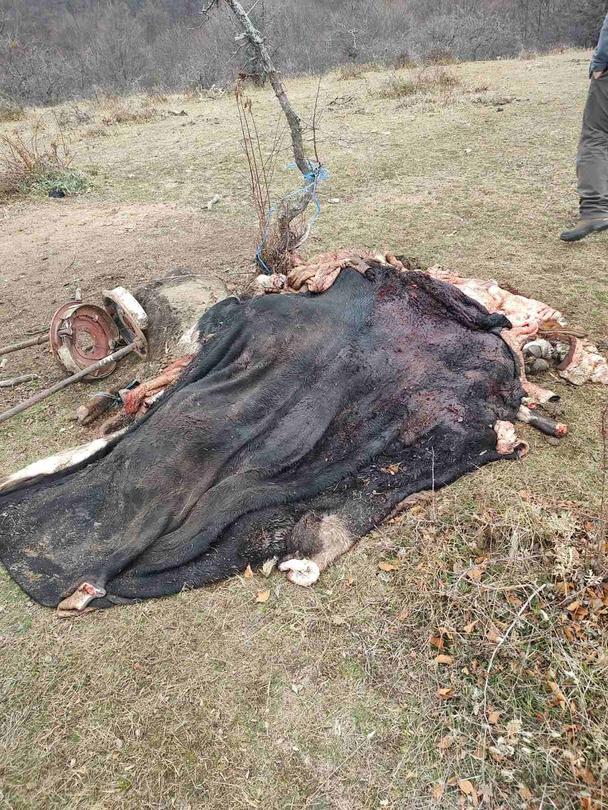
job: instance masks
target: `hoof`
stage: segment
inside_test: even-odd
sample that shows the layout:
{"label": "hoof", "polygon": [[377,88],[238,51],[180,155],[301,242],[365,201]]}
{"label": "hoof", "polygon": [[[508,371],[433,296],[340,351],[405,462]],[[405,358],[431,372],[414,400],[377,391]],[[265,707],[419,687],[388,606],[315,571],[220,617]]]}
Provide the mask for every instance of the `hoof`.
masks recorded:
{"label": "hoof", "polygon": [[309,587],[316,583],[320,576],[320,571],[318,566],[314,561],[307,559],[292,559],[280,563],[279,570],[286,572],[288,580],[294,584],[303,587]]}

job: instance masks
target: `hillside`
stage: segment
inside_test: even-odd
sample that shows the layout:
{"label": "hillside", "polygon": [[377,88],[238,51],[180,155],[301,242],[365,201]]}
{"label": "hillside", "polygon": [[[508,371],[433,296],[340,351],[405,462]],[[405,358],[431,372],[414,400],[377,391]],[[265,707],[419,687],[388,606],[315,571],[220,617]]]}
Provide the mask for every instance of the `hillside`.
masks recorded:
{"label": "hillside", "polygon": [[[2,571],[0,575],[0,803],[12,808],[337,808],[501,807],[598,809],[605,806],[608,587],[604,589],[597,557],[603,479],[600,423],[608,392],[592,387],[577,389],[551,379],[558,388],[571,434],[559,446],[522,428],[532,452],[523,462],[485,467],[365,539],[311,590],[296,589],[278,576],[234,579],[220,586],[66,622],[30,602]],[[321,188],[321,214],[306,253],[348,246],[387,249],[482,278],[493,278],[562,309],[572,324],[607,339],[607,238],[567,246],[556,238],[577,210],[574,161],[587,83],[587,53],[568,51],[539,58],[472,63],[431,69],[451,76],[421,93],[418,74],[370,69],[330,73],[321,80],[317,148],[331,175]],[[0,346],[46,324],[52,311],[78,288],[92,301],[109,285],[135,286],[178,267],[221,275],[234,290],[249,277],[256,236],[236,108],[229,92],[182,96],[137,96],[27,111],[24,119],[0,124],[0,135],[37,126],[42,146],[61,135],[88,190],[58,201],[34,190],[0,204]],[[92,389],[81,384],[0,426],[0,476],[47,453],[85,441],[93,435],[70,418]],[[12,356],[3,372],[36,371],[32,391],[60,376],[41,348]],[[250,89],[263,141],[269,147],[279,119],[274,98],[265,89]],[[288,82],[297,108],[312,111],[318,80],[305,78]],[[275,178],[276,194],[296,184],[285,139]],[[29,393],[24,386],[0,395],[6,408]],[[256,604],[256,593],[268,589],[268,602]]]}

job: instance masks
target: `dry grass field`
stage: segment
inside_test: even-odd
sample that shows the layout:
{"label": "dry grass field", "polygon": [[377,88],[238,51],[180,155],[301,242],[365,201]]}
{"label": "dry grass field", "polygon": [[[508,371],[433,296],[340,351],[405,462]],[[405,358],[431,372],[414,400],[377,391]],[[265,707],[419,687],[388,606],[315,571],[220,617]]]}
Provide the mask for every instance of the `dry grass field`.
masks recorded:
{"label": "dry grass field", "polygon": [[[2,571],[0,578],[0,807],[103,810],[109,808],[377,810],[462,807],[596,810],[608,806],[608,599],[600,518],[604,483],[600,421],[608,390],[577,389],[550,379],[559,392],[571,435],[558,446],[521,428],[532,449],[525,461],[487,466],[365,538],[310,590],[297,589],[276,574],[235,579],[216,587],[66,621],[31,603]],[[319,94],[318,149],[332,176],[322,187],[322,213],[306,252],[358,245],[402,253],[482,278],[491,277],[563,309],[571,322],[601,340],[608,335],[608,238],[599,237],[568,247],[556,238],[575,213],[574,158],[587,84],[587,54],[570,51],[540,58],[447,66],[443,80],[373,69],[323,77]],[[222,276],[236,290],[249,271],[256,238],[236,108],[231,94],[203,96],[106,99],[44,111],[28,110],[22,120],[0,123],[0,135],[31,131],[44,113],[42,145],[63,132],[73,171],[87,179],[80,195],[49,200],[39,182],[0,205],[0,345],[47,324],[50,313],[79,287],[91,301],[110,283],[133,287],[179,266]],[[48,452],[87,440],[92,433],[73,424],[72,413],[92,390],[81,384],[0,426],[0,476]],[[10,357],[2,375],[32,368],[41,376],[32,389],[61,376],[41,348]],[[274,98],[262,88],[250,90],[264,143],[270,146],[279,119]],[[312,111],[318,80],[305,78],[288,83],[297,108]],[[296,183],[285,138],[274,184],[276,195]],[[2,407],[26,396],[24,387],[0,394]],[[260,590],[271,591],[265,604],[255,602]],[[217,194],[221,200],[208,211],[206,202]]]}

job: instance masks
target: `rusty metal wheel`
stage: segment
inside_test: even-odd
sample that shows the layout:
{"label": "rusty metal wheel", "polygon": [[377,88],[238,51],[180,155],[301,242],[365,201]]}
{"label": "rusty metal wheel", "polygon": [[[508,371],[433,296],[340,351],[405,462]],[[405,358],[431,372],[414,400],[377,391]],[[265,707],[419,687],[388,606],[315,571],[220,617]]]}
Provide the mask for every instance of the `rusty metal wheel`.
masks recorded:
{"label": "rusty metal wheel", "polygon": [[[53,315],[49,330],[49,340],[52,352],[61,364],[71,373],[76,373],[112,353],[120,340],[119,328],[104,309],[95,305],[72,301],[61,306]],[[91,380],[104,378],[114,371],[117,363],[112,363],[95,371],[85,378]]]}

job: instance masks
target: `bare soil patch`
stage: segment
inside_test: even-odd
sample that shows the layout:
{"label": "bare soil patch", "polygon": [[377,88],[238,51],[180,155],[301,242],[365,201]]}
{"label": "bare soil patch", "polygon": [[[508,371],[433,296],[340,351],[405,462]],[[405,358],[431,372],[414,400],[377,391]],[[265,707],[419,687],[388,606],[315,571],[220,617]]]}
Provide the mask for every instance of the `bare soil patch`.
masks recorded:
{"label": "bare soil patch", "polygon": [[[187,270],[199,275],[211,274],[222,278],[233,289],[250,264],[251,234],[244,228],[202,217],[197,210],[171,203],[131,204],[98,204],[67,199],[24,204],[0,209],[0,298],[1,304],[0,345],[8,344],[45,328],[56,308],[72,298],[78,288],[85,300],[101,303],[101,290],[121,285],[132,289],[177,270]],[[77,385],[3,426],[0,436],[12,435],[18,424],[27,425],[15,447],[2,454],[0,468],[5,472],[21,462],[24,455],[45,453],[39,442],[53,433],[52,414],[61,413],[63,422],[58,429],[68,430],[75,443],[87,440],[91,432],[68,423],[77,403],[91,396],[93,391],[133,378],[135,373],[150,374],[157,370],[128,359],[106,383]],[[0,402],[3,410],[24,399],[27,395],[62,378],[66,373],[56,363],[45,345],[7,355],[2,378],[30,372],[38,375],[39,379],[12,389],[1,389]],[[34,422],[39,422],[42,434],[30,429]],[[45,418],[39,421],[36,414],[46,414]]]}

